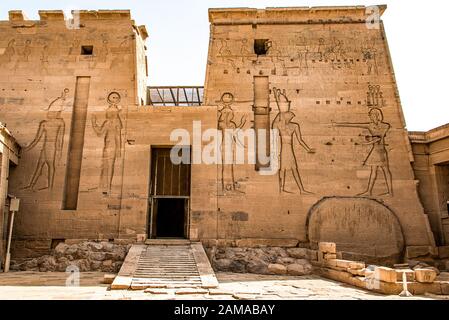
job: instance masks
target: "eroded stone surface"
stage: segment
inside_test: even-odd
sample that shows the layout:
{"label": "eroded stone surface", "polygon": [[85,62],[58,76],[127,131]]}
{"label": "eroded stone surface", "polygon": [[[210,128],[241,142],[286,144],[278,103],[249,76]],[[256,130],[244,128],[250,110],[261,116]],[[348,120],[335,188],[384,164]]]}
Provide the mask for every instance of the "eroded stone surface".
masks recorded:
{"label": "eroded stone surface", "polygon": [[80,242],[82,243],[68,245],[64,243],[58,244],[52,252],[51,255],[47,255],[17,263],[12,264],[12,269],[23,271],[38,271],[42,272],[53,271],[66,271],[68,267],[73,266],[77,268],[82,272],[93,271],[112,272],[116,273],[119,271],[130,245],[122,245],[105,242]]}

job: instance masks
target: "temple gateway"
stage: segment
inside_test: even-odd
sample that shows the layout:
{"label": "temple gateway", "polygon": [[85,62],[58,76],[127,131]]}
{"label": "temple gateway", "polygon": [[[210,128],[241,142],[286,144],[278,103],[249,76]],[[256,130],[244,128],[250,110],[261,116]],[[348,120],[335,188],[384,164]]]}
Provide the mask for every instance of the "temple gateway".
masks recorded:
{"label": "temple gateway", "polygon": [[[407,132],[385,31],[381,20],[367,25],[367,7],[352,7],[326,7],[209,9],[210,38],[204,86],[147,87],[146,41],[149,36],[146,27],[136,24],[127,10],[76,11],[78,21],[66,19],[62,11],[39,11],[40,20],[27,20],[21,11],[9,11],[9,21],[0,21],[0,120],[1,124],[0,259],[3,265],[10,249],[11,268],[38,270],[58,270],[62,262],[42,264],[28,262],[58,252],[65,252],[67,261],[89,261],[76,264],[84,271],[103,268],[118,271],[130,247],[173,242],[180,244],[201,243],[214,269],[244,272],[277,272],[273,264],[288,265],[275,260],[278,252],[296,252],[304,259],[318,262],[344,259],[388,266],[413,260],[425,261],[443,270],[449,257],[449,125],[426,132]],[[64,251],[71,246],[84,243],[125,247],[120,259],[101,259],[100,264]],[[15,214],[11,245],[8,240],[10,225],[9,202],[15,198],[20,199],[20,210]],[[380,16],[387,7],[378,6]]]}

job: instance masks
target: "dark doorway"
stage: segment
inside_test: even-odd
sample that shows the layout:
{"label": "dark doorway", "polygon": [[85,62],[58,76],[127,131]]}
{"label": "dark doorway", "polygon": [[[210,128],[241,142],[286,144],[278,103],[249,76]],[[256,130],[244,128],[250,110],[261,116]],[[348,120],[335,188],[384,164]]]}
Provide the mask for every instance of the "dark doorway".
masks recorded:
{"label": "dark doorway", "polygon": [[160,198],[162,199],[157,199],[156,206],[157,204],[156,215],[156,237],[171,238],[184,238],[185,236],[184,232],[185,220],[185,213],[186,199]]}
{"label": "dark doorway", "polygon": [[[165,148],[153,148],[151,151],[151,179],[149,203],[149,211],[148,238],[188,238],[189,220],[190,178],[190,164],[182,163],[173,163],[170,156],[171,150],[170,146]],[[182,147],[182,152],[190,156],[190,146]]]}

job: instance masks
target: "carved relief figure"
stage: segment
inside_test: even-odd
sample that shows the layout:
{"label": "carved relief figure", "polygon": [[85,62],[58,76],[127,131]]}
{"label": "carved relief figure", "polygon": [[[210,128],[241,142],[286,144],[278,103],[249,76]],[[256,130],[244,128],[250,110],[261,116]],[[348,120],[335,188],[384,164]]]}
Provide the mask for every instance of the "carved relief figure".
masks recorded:
{"label": "carved relief figure", "polygon": [[367,75],[369,75],[373,74],[378,75],[377,53],[377,51],[375,48],[374,44],[371,45],[367,43],[362,47],[362,53],[363,59],[366,63],[367,69]]}
{"label": "carved relief figure", "polygon": [[96,134],[100,137],[102,136],[104,140],[104,144],[102,156],[102,161],[100,181],[100,186],[104,191],[102,192],[109,194],[111,193],[113,179],[116,159],[121,157],[121,131],[123,127],[120,115],[120,110],[118,106],[121,100],[120,94],[116,92],[111,92],[108,96],[107,100],[109,104],[109,106],[106,111],[106,119],[100,126],[97,122],[95,115],[92,116],[92,127]]}
{"label": "carved relief figure", "polygon": [[80,54],[81,46],[81,40],[77,38],[74,38],[72,44],[69,49],[69,55],[78,55]]}
{"label": "carved relief figure", "polygon": [[242,39],[241,42],[242,42],[241,45],[240,53],[243,65],[246,61],[253,62],[252,56],[253,58],[254,54],[249,48],[247,39]]}
{"label": "carved relief figure", "polygon": [[36,167],[29,183],[25,188],[33,190],[40,177],[41,177],[45,166],[47,167],[47,185],[44,189],[50,189],[53,187],[55,172],[55,165],[56,159],[60,159],[62,155],[63,145],[63,141],[65,130],[65,123],[61,115],[62,112],[67,102],[66,102],[69,89],[66,88],[59,97],[52,101],[46,110],[47,110],[47,119],[40,122],[38,130],[32,142],[22,150],[26,152],[34,148],[39,142],[43,141],[42,147]]}
{"label": "carved relief figure", "polygon": [[365,141],[363,144],[371,146],[368,154],[363,163],[363,165],[370,166],[371,170],[367,188],[363,193],[359,194],[359,196],[372,195],[374,186],[377,179],[379,169],[381,170],[384,176],[387,188],[387,192],[381,195],[393,195],[392,176],[389,166],[388,153],[386,149],[385,138],[391,127],[389,123],[384,122],[384,117],[382,111],[378,108],[373,108],[369,110],[370,123],[335,123],[335,126],[342,127],[349,127],[360,128],[368,130],[369,134],[365,136]]}
{"label": "carved relief figure", "polygon": [[102,62],[103,63],[107,61],[107,57],[109,53],[108,42],[107,40],[103,40],[102,43],[102,45],[99,50],[97,56],[98,62]]}
{"label": "carved relief figure", "polygon": [[29,62],[29,57],[31,54],[31,47],[30,49],[31,40],[26,40],[24,49],[22,53],[22,57],[21,61],[24,62]]}
{"label": "carved relief figure", "polygon": [[[242,129],[246,122],[246,117],[245,115],[240,118],[239,123],[236,122],[234,112],[231,106],[234,101],[234,97],[231,93],[227,92],[222,95],[220,102],[222,104],[222,108],[218,112],[218,128],[222,134],[222,139],[220,148],[221,152],[221,183],[223,191],[238,191],[238,185],[235,179],[234,170],[236,146],[238,142],[242,147],[243,143],[238,139],[237,130]],[[228,148],[225,147],[226,143],[228,144]]]}
{"label": "carved relief figure", "polygon": [[221,58],[223,63],[228,63],[235,69],[237,68],[235,64],[234,59],[230,58],[232,57],[232,53],[228,46],[228,41],[225,39],[220,39],[220,46],[218,54]]}
{"label": "carved relief figure", "polygon": [[48,72],[49,59],[48,58],[48,46],[46,43],[42,49],[41,54],[41,70],[44,72]]}
{"label": "carved relief figure", "polygon": [[2,60],[0,62],[4,63],[2,64],[7,64],[11,62],[12,60],[12,58],[15,54],[15,47],[14,49],[15,44],[15,40],[13,39],[11,40],[10,40],[2,56]]}
{"label": "carved relief figure", "polygon": [[268,55],[270,57],[273,64],[274,69],[274,73],[276,73],[276,69],[277,63],[280,63],[282,68],[282,75],[286,76],[287,72],[284,58],[282,56],[282,52],[277,48],[275,44],[272,40],[269,40],[265,42],[265,49],[267,53],[267,57]]}
{"label": "carved relief figure", "polygon": [[277,106],[279,111],[272,123],[272,128],[277,129],[279,133],[281,146],[280,155],[279,186],[279,192],[293,193],[286,190],[285,187],[287,173],[291,173],[298,188],[299,188],[300,194],[313,194],[304,188],[298,168],[297,160],[295,155],[294,140],[296,139],[301,146],[309,153],[313,153],[316,151],[309,147],[302,138],[299,124],[292,121],[295,115],[290,109],[291,101],[288,100],[285,91],[283,92],[279,89],[274,88],[274,93]]}
{"label": "carved relief figure", "polygon": [[372,107],[381,108],[385,106],[385,101],[383,97],[383,94],[381,90],[379,85],[370,85],[368,86],[367,99],[367,105],[368,107]]}

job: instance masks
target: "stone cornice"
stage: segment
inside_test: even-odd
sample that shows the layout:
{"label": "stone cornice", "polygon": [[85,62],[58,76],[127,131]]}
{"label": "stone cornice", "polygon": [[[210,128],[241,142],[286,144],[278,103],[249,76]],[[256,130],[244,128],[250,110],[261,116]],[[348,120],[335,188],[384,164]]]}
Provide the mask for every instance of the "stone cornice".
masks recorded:
{"label": "stone cornice", "polygon": [[[294,24],[317,23],[346,23],[365,22],[371,13],[370,7],[362,6],[324,6],[322,7],[298,7],[274,8],[270,7],[265,9],[245,8],[213,8],[209,9],[209,21],[213,24],[219,25],[220,24]],[[379,14],[382,15],[388,6],[378,4]]]}
{"label": "stone cornice", "polygon": [[446,124],[439,127],[433,129],[426,132],[416,131],[412,131],[408,132],[409,137],[412,143],[429,143],[442,139],[449,137],[449,124]]}
{"label": "stone cornice", "polygon": [[[78,11],[72,10],[72,15],[79,13],[80,19],[81,20],[131,20],[131,15],[130,10],[80,10]],[[65,20],[66,18],[64,12],[61,10],[39,10],[38,12],[41,21],[58,20]],[[13,22],[24,21],[28,21],[24,13],[20,10],[13,10],[9,12],[9,21]]]}

